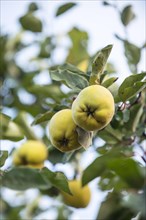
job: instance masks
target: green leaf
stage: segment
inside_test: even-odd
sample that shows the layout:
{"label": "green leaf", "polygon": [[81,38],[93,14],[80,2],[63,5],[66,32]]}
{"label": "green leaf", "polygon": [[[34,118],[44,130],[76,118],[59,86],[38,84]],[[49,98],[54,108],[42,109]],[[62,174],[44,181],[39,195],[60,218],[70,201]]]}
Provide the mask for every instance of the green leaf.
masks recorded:
{"label": "green leaf", "polygon": [[28,12],[33,12],[38,10],[39,9],[38,5],[34,2],[33,2],[31,3],[30,3],[28,8]]}
{"label": "green leaf", "polygon": [[111,145],[114,145],[121,141],[123,137],[123,135],[119,130],[115,129],[114,129],[109,125],[103,130],[99,131],[97,135],[101,138],[107,143]]}
{"label": "green leaf", "polygon": [[5,163],[5,162],[8,157],[8,151],[2,150],[0,152],[0,167],[2,167]]}
{"label": "green leaf", "polygon": [[2,186],[4,186],[11,189],[16,190],[25,190],[31,188],[35,188],[46,189],[52,186],[45,182],[45,181],[42,177],[39,170],[35,169],[28,168],[24,168],[20,167],[22,168],[14,168],[9,171],[4,171],[2,175],[1,182]]}
{"label": "green leaf", "polygon": [[27,113],[22,111],[23,112],[19,112],[19,113],[15,119],[14,118],[14,122],[15,122],[20,126],[21,130],[23,133],[27,138],[28,139],[33,140],[37,140],[37,135],[36,137],[35,133],[29,124],[28,121],[27,117],[28,117]]}
{"label": "green leaf", "polygon": [[46,168],[44,168],[41,170],[41,174],[44,179],[46,182],[46,183],[50,184],[50,183],[54,186],[60,190],[61,190],[67,193],[71,194],[68,184],[68,181],[65,175],[61,172],[53,172]]}
{"label": "green leaf", "polygon": [[143,111],[143,105],[142,107],[141,103],[137,103],[139,104],[136,104],[130,108],[129,113],[130,113],[130,117],[128,121],[126,121],[128,122],[124,124],[124,126],[126,129],[126,130],[131,132],[131,133],[135,132],[137,127],[138,127],[140,118],[141,118]]}
{"label": "green leaf", "polygon": [[53,80],[58,81],[65,82],[65,83],[68,87],[73,89],[77,88],[82,89],[88,86],[88,82],[86,78],[85,77],[78,74],[70,71],[68,70],[63,70],[57,69],[55,70],[50,70],[50,75]]}
{"label": "green leaf", "polygon": [[109,87],[118,80],[118,77],[112,77],[104,81],[101,85],[107,88]]}
{"label": "green leaf", "polygon": [[111,159],[119,156],[120,158],[121,154],[119,151],[119,149],[113,149],[115,150],[110,150],[109,152],[104,155],[99,157],[96,159],[84,170],[82,178],[82,182],[83,186],[85,185],[94,179],[98,177],[107,169],[107,165],[108,163]]}
{"label": "green leaf", "polygon": [[82,61],[89,58],[89,55],[87,50],[88,40],[88,33],[84,31],[82,31],[75,27],[75,28],[72,29],[68,34],[70,38],[72,43],[72,47],[70,48],[69,53],[66,59],[67,62],[72,64],[77,65]]}
{"label": "green leaf", "polygon": [[1,125],[0,128],[0,134],[1,134],[7,129],[8,125],[11,120],[11,119],[8,115],[1,113],[0,114]]}
{"label": "green leaf", "polygon": [[141,49],[135,45],[125,40],[124,41],[125,55],[127,59],[129,66],[130,70],[134,73],[137,73],[137,64],[139,63],[141,56]]}
{"label": "green leaf", "polygon": [[122,23],[126,26],[136,17],[132,10],[132,5],[127,5],[129,6],[126,6],[123,10],[121,14],[121,19]]}
{"label": "green leaf", "polygon": [[96,220],[107,220],[120,219],[118,220],[132,219],[133,215],[133,212],[127,208],[122,205],[121,202],[120,194],[114,193],[116,192],[110,192],[106,198],[106,200],[102,202],[97,216]]}
{"label": "green leaf", "polygon": [[48,58],[52,55],[51,54],[52,51],[55,47],[52,42],[52,38],[51,37],[47,37],[41,42],[40,43],[40,48],[39,55],[37,55],[41,58]]}
{"label": "green leaf", "polygon": [[73,3],[69,2],[71,3],[67,3],[63,5],[62,5],[58,8],[56,13],[56,17],[66,12],[72,8],[72,7],[76,6],[76,3]]}
{"label": "green leaf", "polygon": [[129,187],[133,188],[140,189],[143,187],[144,180],[141,168],[136,161],[133,160],[129,158],[120,158],[116,159],[114,158],[108,162],[108,167],[114,171],[116,172],[116,174],[120,176],[122,180],[126,182],[129,186]]}
{"label": "green leaf", "polygon": [[118,92],[120,99],[124,102],[129,99],[131,98],[141,91],[142,91],[146,84],[146,82],[142,81],[139,80],[142,80],[146,75],[145,71],[144,73],[133,75],[130,76],[126,78],[119,88]]}
{"label": "green leaf", "polygon": [[64,153],[62,153],[62,152],[57,150],[57,149],[53,147],[52,149],[49,149],[49,155],[48,160],[54,165],[58,163],[62,163],[63,157],[64,157]]}
{"label": "green leaf", "polygon": [[25,30],[28,30],[34,32],[41,32],[42,30],[42,23],[40,19],[36,17],[31,13],[27,13],[26,15],[22,16],[19,20],[22,26]]}
{"label": "green leaf", "polygon": [[55,85],[55,83],[53,84],[45,85],[41,86],[43,85],[38,85],[36,84],[29,87],[27,89],[29,92],[36,95],[42,99],[44,99],[44,97],[51,98],[55,100],[56,102],[60,102],[60,98],[61,99],[65,97],[64,93],[63,93],[58,85]]}
{"label": "green leaf", "polygon": [[55,113],[56,112],[48,111],[46,113],[37,115],[35,118],[35,120],[33,121],[31,125],[35,125],[39,124],[43,122],[49,121]]}
{"label": "green leaf", "polygon": [[126,198],[125,202],[123,199],[123,205],[129,208],[135,212],[137,214],[139,212],[141,213],[144,218],[146,215],[145,203],[146,193],[145,189],[144,188],[144,192],[140,194],[135,194],[129,193],[128,198]]}
{"label": "green leaf", "polygon": [[23,139],[24,138],[24,134],[20,127],[21,126],[19,126],[15,123],[12,121],[10,121],[7,129],[2,135],[1,139],[5,140],[18,141]]}
{"label": "green leaf", "polygon": [[107,46],[100,50],[95,57],[95,58],[92,65],[92,71],[90,79],[90,83],[91,85],[93,84],[100,83],[100,77],[104,70],[105,66],[107,62],[107,60],[109,56],[112,49],[113,45],[107,45]]}
{"label": "green leaf", "polygon": [[8,116],[2,113],[0,115],[2,126],[0,126],[0,138],[1,140],[5,140],[18,141],[24,138],[24,135],[20,128],[15,122],[11,121],[11,118]]}

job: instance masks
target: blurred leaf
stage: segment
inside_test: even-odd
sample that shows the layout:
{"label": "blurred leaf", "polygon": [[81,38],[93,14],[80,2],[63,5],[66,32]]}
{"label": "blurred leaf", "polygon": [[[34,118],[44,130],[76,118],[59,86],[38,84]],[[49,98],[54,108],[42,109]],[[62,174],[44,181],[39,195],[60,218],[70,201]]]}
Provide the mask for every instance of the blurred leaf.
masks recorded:
{"label": "blurred leaf", "polygon": [[39,55],[38,56],[42,58],[49,58],[51,55],[51,53],[55,47],[55,45],[53,45],[52,40],[52,38],[51,37],[47,37],[41,42],[40,43],[40,48]]}
{"label": "blurred leaf", "polygon": [[85,77],[82,76],[76,73],[72,72],[68,70],[63,70],[58,69],[54,70],[50,70],[50,75],[52,79],[56,81],[60,81],[65,82],[65,83],[68,87],[73,89],[76,88],[82,89],[86,87],[87,85],[88,87],[88,82]]}
{"label": "blurred leaf", "polygon": [[129,194],[126,199],[125,202],[123,199],[123,204],[124,206],[129,208],[135,212],[137,214],[139,212],[141,213],[143,217],[146,217],[145,201],[146,196],[146,192],[144,189],[144,192],[139,194],[134,193],[136,194],[129,193]]}
{"label": "blurred leaf", "polygon": [[141,56],[141,49],[135,45],[125,40],[124,42],[125,54],[126,58],[127,58],[130,69],[133,73],[136,73],[137,71],[137,64],[139,63]]}
{"label": "blurred leaf", "polygon": [[39,170],[35,169],[28,168],[22,167],[20,168],[14,168],[8,171],[3,172],[1,179],[1,185],[14,190],[25,190],[31,188],[35,188],[46,189],[52,186],[45,182],[41,175]]}
{"label": "blurred leaf", "polygon": [[8,157],[8,151],[4,150],[0,150],[0,167],[2,167],[5,163],[5,162]]}
{"label": "blurred leaf", "polygon": [[123,10],[121,14],[121,19],[123,24],[126,26],[136,17],[132,10],[132,5],[127,5],[129,6],[126,6]]}
{"label": "blurred leaf", "polygon": [[109,6],[112,5],[107,2],[107,1],[103,1],[102,4],[105,6]]}
{"label": "blurred leaf", "polygon": [[130,110],[129,109],[125,109],[123,112],[123,122],[125,122],[125,123],[129,121],[130,115]]}
{"label": "blurred leaf", "polygon": [[98,132],[98,137],[102,138],[105,142],[112,145],[112,144],[116,144],[122,140],[123,136],[123,135],[119,130],[115,129],[113,129],[109,124],[106,128]]}
{"label": "blurred leaf", "polygon": [[82,180],[83,186],[85,185],[94,179],[98,177],[107,169],[107,165],[109,161],[113,158],[121,157],[121,153],[120,153],[119,149],[114,149],[112,150],[111,150],[107,153],[102,156],[101,156],[97,158],[85,169],[83,173]]}
{"label": "blurred leaf", "polygon": [[2,125],[0,127],[0,138],[1,140],[5,140],[18,141],[24,138],[24,135],[20,128],[17,124],[10,120],[12,119],[8,116],[2,113],[0,115]]}
{"label": "blurred leaf", "polygon": [[23,16],[19,19],[20,23],[25,30],[28,30],[34,32],[41,32],[42,30],[42,24],[41,20],[33,15],[33,14],[29,12],[28,14],[27,12],[27,14]]}
{"label": "blurred leaf", "polygon": [[133,75],[130,76],[126,78],[119,88],[118,92],[119,96],[123,102],[124,102],[129,99],[131,98],[141,91],[142,91],[142,90],[145,86],[146,82],[142,81],[139,80],[142,80],[146,75],[145,71],[144,73]]}
{"label": "blurred leaf", "polygon": [[33,130],[28,122],[27,116],[28,116],[26,112],[19,112],[19,113],[15,119],[14,118],[14,122],[16,122],[20,127],[23,133],[27,138],[28,139],[32,140],[36,140],[37,138],[34,131]]}
{"label": "blurred leaf", "polygon": [[116,219],[120,220],[131,219],[133,216],[133,212],[127,208],[122,206],[121,204],[121,200],[120,195],[114,192],[110,192],[112,193],[108,193],[108,195],[105,201],[102,202],[96,219],[97,220],[101,219],[106,220],[111,220]]}
{"label": "blurred leaf", "polygon": [[108,167],[114,171],[116,172],[116,174],[120,176],[122,180],[126,182],[129,186],[129,187],[133,188],[140,189],[142,188],[144,183],[144,179],[141,168],[136,161],[133,160],[129,158],[117,158],[119,159],[114,158],[113,160],[113,158],[109,161],[108,162]]}
{"label": "blurred leaf", "polygon": [[55,113],[56,112],[48,111],[46,113],[37,115],[31,125],[35,125],[39,124],[43,122],[49,121]]}
{"label": "blurred leaf", "polygon": [[23,131],[21,130],[20,126],[19,126],[15,123],[12,121],[10,121],[8,125],[8,127],[4,133],[2,135],[1,139],[5,140],[18,141],[23,139],[24,137]]}
{"label": "blurred leaf", "polygon": [[46,183],[50,184],[50,183],[54,186],[60,190],[61,190],[67,193],[71,194],[68,184],[68,181],[65,175],[61,172],[53,172],[46,168],[44,168],[41,170],[41,174],[44,179],[46,182]]}
{"label": "blurred leaf", "polygon": [[1,133],[0,137],[4,131],[6,131],[7,128],[9,123],[11,120],[11,119],[8,115],[1,113],[0,114],[1,125],[0,128],[0,135]]}
{"label": "blurred leaf", "polygon": [[130,114],[130,118],[127,122],[127,123],[124,124],[124,126],[126,130],[131,132],[131,133],[136,131],[137,126],[138,128],[140,117],[142,116],[143,110],[143,105],[142,107],[141,103],[137,103],[139,104],[136,104],[130,108],[129,112]]}
{"label": "blurred leaf", "polygon": [[44,85],[36,85],[38,84],[33,85],[26,89],[29,91],[29,92],[38,96],[42,99],[47,98],[45,97],[50,98],[51,98],[55,100],[56,102],[60,102],[60,99],[65,97],[64,93],[63,93],[58,85],[55,85],[55,82],[54,84]]}
{"label": "blurred leaf", "polygon": [[107,45],[107,46],[100,50],[95,57],[95,58],[92,65],[92,72],[90,78],[90,83],[91,85],[94,84],[100,83],[100,76],[103,72],[109,56],[112,49],[113,45]]}
{"label": "blurred leaf", "polygon": [[34,2],[33,2],[31,3],[30,3],[28,8],[28,12],[33,12],[38,10],[39,9],[38,5]]}
{"label": "blurred leaf", "polygon": [[59,151],[55,148],[53,146],[53,149],[49,150],[49,155],[48,160],[54,165],[58,163],[62,163],[63,157],[64,157],[64,153],[63,153]]}
{"label": "blurred leaf", "polygon": [[56,13],[56,17],[66,12],[72,8],[72,7],[76,6],[76,3],[73,3],[69,2],[71,3],[67,3],[63,5],[62,5],[58,8]]}
{"label": "blurred leaf", "polygon": [[104,81],[101,85],[107,88],[109,87],[118,80],[118,77],[112,77]]}
{"label": "blurred leaf", "polygon": [[79,64],[81,61],[89,58],[89,55],[87,51],[88,40],[88,36],[87,32],[79,30],[79,29],[75,27],[75,28],[72,29],[68,34],[72,42],[72,47],[70,48],[69,53],[66,59],[67,62],[75,65]]}

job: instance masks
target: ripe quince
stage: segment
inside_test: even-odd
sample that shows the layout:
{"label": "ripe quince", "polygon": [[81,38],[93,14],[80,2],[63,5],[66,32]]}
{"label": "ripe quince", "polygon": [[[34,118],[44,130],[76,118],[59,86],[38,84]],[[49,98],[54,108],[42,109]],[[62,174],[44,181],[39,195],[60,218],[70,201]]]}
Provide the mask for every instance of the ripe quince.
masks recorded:
{"label": "ripe quince", "polygon": [[71,206],[77,208],[83,208],[87,207],[90,201],[91,197],[91,192],[89,186],[87,185],[83,187],[82,188],[81,181],[79,180],[73,180],[69,181],[69,187],[72,194],[73,195],[70,195],[62,191],[61,193],[63,197],[63,200],[66,205]]}
{"label": "ripe quince", "polygon": [[102,86],[98,85],[93,85],[85,88],[80,92],[75,100],[72,105],[72,116],[75,123],[80,127],[85,130],[89,131],[100,130],[110,123],[113,117],[115,111],[114,100],[112,95],[109,90]]}
{"label": "ripe quince", "polygon": [[77,127],[72,118],[72,113],[70,109],[65,109],[58,111],[51,119],[49,125],[49,132],[50,138],[52,145],[56,147],[59,150],[63,152],[66,152],[74,150],[79,149],[81,146],[78,141],[78,134],[76,130],[76,126]]}
{"label": "ripe quince", "polygon": [[18,166],[22,166],[22,165],[34,168],[42,168],[44,166],[44,162],[47,158],[48,154],[47,148],[41,141],[29,140],[23,144],[16,150],[15,151],[13,155],[13,161],[14,165]]}

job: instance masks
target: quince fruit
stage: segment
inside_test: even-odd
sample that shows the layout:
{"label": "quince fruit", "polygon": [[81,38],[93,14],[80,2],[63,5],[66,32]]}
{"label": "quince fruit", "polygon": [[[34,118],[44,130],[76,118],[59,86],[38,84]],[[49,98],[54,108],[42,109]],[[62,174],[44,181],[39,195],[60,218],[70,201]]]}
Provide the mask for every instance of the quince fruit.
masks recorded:
{"label": "quince fruit", "polygon": [[75,100],[72,105],[72,114],[74,122],[80,127],[85,130],[88,131],[100,130],[110,123],[113,117],[115,111],[114,100],[112,95],[109,90],[102,86],[98,85],[93,85],[87,87],[81,91]]}
{"label": "quince fruit", "polygon": [[34,168],[42,168],[44,166],[44,162],[47,158],[48,155],[47,148],[42,142],[33,140],[28,140],[30,141],[27,141],[23,144],[14,152],[13,157],[13,161],[14,165],[19,166],[26,166]]}
{"label": "quince fruit", "polygon": [[78,141],[78,134],[76,130],[76,126],[77,127],[72,118],[72,113],[70,109],[63,109],[56,113],[51,119],[49,125],[49,132],[50,138],[52,145],[56,147],[59,150],[63,152],[67,152],[70,151],[75,150],[81,147],[81,146]]}
{"label": "quince fruit", "polygon": [[89,186],[87,185],[83,187],[81,185],[81,181],[79,180],[71,180],[73,181],[69,181],[69,187],[72,194],[73,195],[70,195],[62,191],[61,193],[63,197],[63,200],[66,205],[71,206],[77,208],[83,208],[87,207],[90,201],[91,197],[91,192]]}

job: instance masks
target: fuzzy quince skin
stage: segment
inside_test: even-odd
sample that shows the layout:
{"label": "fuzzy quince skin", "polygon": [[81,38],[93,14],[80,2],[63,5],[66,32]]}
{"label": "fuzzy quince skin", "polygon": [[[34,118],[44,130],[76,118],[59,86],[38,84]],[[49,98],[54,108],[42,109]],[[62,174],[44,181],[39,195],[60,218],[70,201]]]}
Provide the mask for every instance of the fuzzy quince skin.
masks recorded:
{"label": "fuzzy quince skin", "polygon": [[62,152],[66,152],[70,151],[75,150],[81,147],[81,146],[78,141],[78,135],[76,130],[76,126],[77,127],[72,118],[72,114],[70,109],[65,109],[56,113],[51,119],[49,125],[49,134],[52,145]]}
{"label": "fuzzy quince skin", "polygon": [[63,200],[66,205],[71,206],[77,208],[83,208],[87,207],[90,201],[91,197],[91,192],[89,186],[87,185],[83,187],[81,185],[81,181],[79,180],[71,180],[73,181],[69,181],[69,187],[72,194],[73,195],[70,195],[62,191],[61,193],[63,197]]}
{"label": "fuzzy quince skin", "polygon": [[112,95],[109,90],[102,86],[98,85],[94,85],[87,87],[81,91],[73,103],[72,108],[72,114],[74,122],[80,127],[84,129],[85,130],[90,131],[99,130],[103,128],[108,124],[109,124],[113,117],[115,111],[114,100]]}
{"label": "fuzzy quince skin", "polygon": [[13,157],[13,161],[14,165],[19,166],[26,166],[34,168],[42,168],[45,160],[47,159],[48,154],[47,147],[40,141],[31,140],[27,141],[18,148],[14,153]]}

